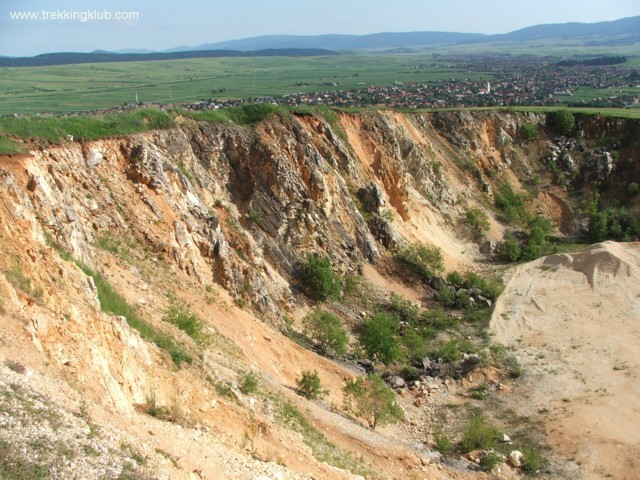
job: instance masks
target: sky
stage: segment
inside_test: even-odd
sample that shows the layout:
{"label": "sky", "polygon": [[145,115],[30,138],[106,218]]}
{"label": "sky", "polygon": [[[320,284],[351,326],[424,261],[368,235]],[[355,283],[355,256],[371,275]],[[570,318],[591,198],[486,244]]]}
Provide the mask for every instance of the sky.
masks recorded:
{"label": "sky", "polygon": [[[272,34],[312,35],[332,33],[361,34],[382,32],[439,31],[474,33],[505,33],[532,25],[553,23],[605,21],[640,15],[640,1],[636,0],[407,0],[182,0],[174,1],[150,0],[0,0],[0,56],[30,56],[43,53],[65,51],[86,52],[96,50],[146,49],[159,51],[180,46],[193,46],[220,41]],[[17,19],[17,15],[32,15],[31,19]]]}

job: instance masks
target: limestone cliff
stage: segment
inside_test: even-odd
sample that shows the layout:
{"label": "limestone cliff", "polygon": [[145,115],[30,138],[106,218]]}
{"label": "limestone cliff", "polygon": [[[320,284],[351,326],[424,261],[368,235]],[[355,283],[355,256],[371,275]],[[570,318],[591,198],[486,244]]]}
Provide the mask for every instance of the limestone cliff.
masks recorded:
{"label": "limestone cliff", "polygon": [[[211,441],[233,452],[244,451],[243,436],[252,430],[256,450],[273,451],[272,462],[281,455],[287,460],[282,475],[304,474],[345,479],[349,474],[319,462],[298,436],[283,426],[269,423],[269,414],[239,395],[239,401],[219,400],[214,387],[216,379],[232,378],[237,369],[249,365],[275,385],[293,386],[300,371],[312,364],[322,372],[325,382],[337,391],[350,371],[299,347],[280,334],[286,318],[300,319],[309,304],[298,288],[298,266],[308,252],[327,254],[342,273],[356,273],[375,266],[400,244],[417,240],[441,246],[448,266],[465,267],[476,259],[479,250],[458,222],[471,205],[492,205],[492,191],[504,180],[519,188],[520,183],[531,179],[545,148],[523,145],[517,137],[524,123],[544,124],[544,115],[494,112],[415,114],[375,112],[340,115],[338,123],[308,114],[275,115],[252,128],[223,124],[208,124],[181,117],[175,129],[89,142],[71,141],[0,159],[0,270],[1,356],[18,361],[37,372],[72,386],[105,417],[122,414],[134,420],[123,431],[148,428],[136,408],[152,396],[163,406],[177,401]],[[216,340],[198,353],[191,368],[176,369],[164,352],[129,326],[126,318],[102,313],[95,283],[78,265],[102,273],[150,325],[176,338],[192,352],[200,351],[191,338],[161,319],[171,295],[186,299],[205,321]],[[399,461],[398,479],[423,470],[434,478],[464,478],[464,473],[441,473],[415,451],[385,444],[386,453],[370,447],[360,449],[366,464],[379,461],[387,473]],[[243,478],[238,466],[225,468],[218,460],[187,456],[171,467],[169,478],[190,474],[214,479],[216,467],[228,478]],[[337,444],[346,444],[345,435],[333,426],[328,433]],[[500,240],[503,227],[493,219],[489,239]],[[322,427],[326,413],[316,412],[313,421]],[[327,402],[340,402],[340,393],[331,393]],[[163,436],[157,448],[170,449]],[[69,393],[69,402],[80,402],[79,396]],[[153,427],[170,437],[167,427]],[[558,196],[546,202],[564,204]]]}

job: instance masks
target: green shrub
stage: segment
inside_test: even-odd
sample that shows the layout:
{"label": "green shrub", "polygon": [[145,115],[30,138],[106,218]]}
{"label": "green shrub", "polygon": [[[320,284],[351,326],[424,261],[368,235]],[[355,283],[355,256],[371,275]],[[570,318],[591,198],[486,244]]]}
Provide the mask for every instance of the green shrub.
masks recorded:
{"label": "green shrub", "polygon": [[248,219],[253,222],[257,223],[261,221],[263,218],[263,214],[260,212],[253,210],[251,210],[248,214]]}
{"label": "green shrub", "polygon": [[481,236],[489,231],[490,227],[489,218],[485,211],[478,207],[473,207],[468,210],[465,215],[465,221],[471,228],[477,236]]}
{"label": "green shrub", "polygon": [[258,376],[254,373],[249,371],[242,373],[239,379],[239,388],[241,392],[245,395],[251,395],[257,392],[259,385],[259,380]]}
{"label": "green shrub", "polygon": [[297,386],[299,393],[303,396],[308,399],[316,399],[327,392],[322,389],[320,379],[316,370],[315,372],[308,371],[302,371],[302,377],[297,380]]}
{"label": "green shrub", "polygon": [[640,191],[640,185],[636,182],[632,182],[627,185],[627,191],[628,195],[633,196],[637,195]]}
{"label": "green shrub", "polygon": [[437,330],[444,330],[456,327],[459,322],[457,318],[451,315],[447,315],[442,309],[438,308],[431,309],[433,310],[424,311],[421,317],[421,321],[425,324]]}
{"label": "green shrub", "polygon": [[345,409],[364,419],[371,429],[375,429],[377,425],[397,422],[403,420],[403,415],[402,411],[395,401],[395,394],[385,383],[381,378],[372,374],[366,377],[362,377],[348,381],[344,388]]}
{"label": "green shrub", "polygon": [[309,294],[313,297],[323,301],[329,299],[338,299],[342,290],[342,284],[339,276],[333,272],[331,262],[329,258],[312,254],[309,254],[301,270],[301,279]]}
{"label": "green shrub", "polygon": [[249,104],[227,108],[224,112],[228,118],[238,125],[246,126],[255,124],[265,119],[274,113],[279,112],[285,112],[284,108],[279,106],[265,103],[258,103],[256,104]]}
{"label": "green shrub", "polygon": [[436,429],[433,434],[434,438],[434,445],[435,449],[443,455],[447,455],[451,453],[453,449],[453,446],[451,442],[447,437],[443,435],[440,429]]}
{"label": "green shrub", "polygon": [[430,356],[432,358],[439,358],[446,362],[453,362],[461,359],[463,353],[469,353],[476,350],[469,341],[460,341],[456,339],[450,339],[450,340],[438,343],[435,347]]}
{"label": "green shrub", "polygon": [[184,332],[194,340],[197,344],[202,345],[206,343],[207,337],[204,331],[204,326],[198,315],[191,311],[188,305],[179,299],[171,298],[168,306],[163,316],[163,320],[175,326]]}
{"label": "green shrub", "polygon": [[480,461],[480,467],[485,471],[490,472],[495,466],[500,464],[503,460],[503,456],[497,452],[491,451],[485,455]]}
{"label": "green shrub", "polygon": [[451,287],[447,285],[442,285],[436,294],[436,299],[446,307],[450,307],[454,305],[456,301],[456,297],[455,290]]}
{"label": "green shrub", "polygon": [[384,312],[378,312],[369,319],[365,321],[361,328],[360,336],[359,340],[365,351],[370,358],[376,357],[386,365],[388,365],[401,358],[402,354],[398,341],[397,335],[400,324],[400,320],[397,316]]}
{"label": "green shrub", "polygon": [[488,423],[484,417],[478,411],[471,414],[467,424],[462,433],[462,439],[460,445],[460,449],[464,454],[474,450],[487,450],[493,448],[497,440],[499,432],[496,427]]}
{"label": "green shrub", "polygon": [[340,357],[346,353],[348,342],[347,334],[339,318],[335,315],[329,312],[323,310],[317,309],[306,316],[303,321],[304,331],[305,335],[309,336],[316,345],[320,353],[324,355],[332,354]]}
{"label": "green shrub", "polygon": [[538,127],[530,123],[527,123],[520,127],[519,134],[522,139],[526,141],[536,140],[539,136],[539,132]]}
{"label": "green shrub", "polygon": [[524,373],[524,370],[517,358],[513,356],[508,356],[504,358],[503,364],[503,368],[505,368],[509,377],[513,379],[521,378]]}
{"label": "green shrub", "polygon": [[543,468],[548,464],[548,460],[544,456],[539,449],[533,446],[526,446],[522,448],[522,451],[524,459],[523,463],[522,470],[528,474],[535,474]]}
{"label": "green shrub", "polygon": [[466,288],[475,288],[481,291],[482,295],[492,300],[494,300],[502,293],[503,285],[499,279],[489,281],[475,272],[467,271],[464,276],[463,286]]}
{"label": "green shrub", "polygon": [[500,248],[502,254],[508,261],[513,262],[517,262],[521,258],[522,254],[522,250],[519,242],[513,235],[509,234],[505,238]]}
{"label": "green shrub", "polygon": [[438,274],[444,270],[444,264],[441,249],[438,247],[430,247],[418,242],[414,243],[401,249],[397,254],[397,258],[406,265],[413,271],[419,275],[428,279]]}
{"label": "green shrub", "polygon": [[640,237],[640,218],[633,214],[625,207],[612,206],[602,209],[592,205],[589,217],[588,233],[589,239],[593,242],[600,242],[609,239],[613,239],[619,241],[629,241],[634,238]]}
{"label": "green shrub", "polygon": [[575,129],[575,119],[573,113],[568,110],[559,110],[548,114],[547,115],[547,124],[551,129],[551,130],[560,135],[568,135]]}
{"label": "green shrub", "polygon": [[524,222],[526,218],[525,205],[525,198],[524,196],[513,191],[512,187],[507,183],[503,183],[495,194],[494,205],[500,210],[507,221],[515,224],[519,224]]}
{"label": "green shrub", "polygon": [[405,356],[410,360],[420,360],[427,356],[428,350],[427,342],[423,336],[414,329],[408,329],[401,337],[400,341],[406,352],[403,356]]}
{"label": "green shrub", "polygon": [[453,271],[448,273],[446,278],[448,282],[457,287],[461,287],[463,285],[464,279],[461,273],[457,271]]}

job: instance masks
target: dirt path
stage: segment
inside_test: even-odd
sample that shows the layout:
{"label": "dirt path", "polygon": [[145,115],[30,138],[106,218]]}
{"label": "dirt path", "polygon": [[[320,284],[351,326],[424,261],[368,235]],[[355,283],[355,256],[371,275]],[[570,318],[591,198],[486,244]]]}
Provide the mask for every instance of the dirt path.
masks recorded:
{"label": "dirt path", "polygon": [[640,390],[640,349],[640,244],[620,244],[606,241],[574,254],[555,255],[516,268],[496,306],[491,327],[497,341],[513,348],[525,369],[524,387],[514,401],[521,414],[545,413],[549,442],[557,451],[579,464],[584,479],[605,478],[640,479]]}

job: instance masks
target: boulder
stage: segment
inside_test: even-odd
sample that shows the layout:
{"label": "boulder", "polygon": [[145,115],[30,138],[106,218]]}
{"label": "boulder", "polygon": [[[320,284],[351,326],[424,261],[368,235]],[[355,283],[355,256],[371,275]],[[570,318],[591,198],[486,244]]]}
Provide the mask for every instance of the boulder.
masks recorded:
{"label": "boulder", "polygon": [[377,212],[379,209],[387,204],[385,197],[385,194],[381,187],[376,184],[371,184],[366,187],[358,189],[357,195],[364,209],[369,212]]}
{"label": "boulder", "polygon": [[439,276],[435,276],[431,279],[430,286],[436,290],[439,290],[447,284],[444,278],[443,278]]}
{"label": "boulder", "polygon": [[495,241],[491,240],[487,240],[480,245],[480,252],[483,254],[487,255],[491,255],[496,253],[498,248],[498,243]]}
{"label": "boulder", "polygon": [[402,377],[398,376],[391,376],[387,381],[388,384],[391,388],[396,389],[404,388],[406,386],[406,382],[405,381]]}
{"label": "boulder", "polygon": [[368,359],[359,359],[361,360],[357,360],[358,365],[360,365],[367,374],[373,373],[374,370],[374,366],[372,361]]}
{"label": "boulder", "polygon": [[507,463],[511,466],[515,468],[520,468],[523,466],[524,462],[524,456],[521,451],[516,450],[512,450],[507,457]]}

